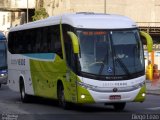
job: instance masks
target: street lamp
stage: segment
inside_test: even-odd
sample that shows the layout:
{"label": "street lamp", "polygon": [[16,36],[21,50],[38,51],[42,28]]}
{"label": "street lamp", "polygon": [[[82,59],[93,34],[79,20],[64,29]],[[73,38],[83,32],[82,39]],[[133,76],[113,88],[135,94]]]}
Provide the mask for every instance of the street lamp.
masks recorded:
{"label": "street lamp", "polygon": [[106,0],[104,0],[104,12],[106,15]]}
{"label": "street lamp", "polygon": [[28,22],[28,15],[29,17],[28,12],[28,0],[27,1],[27,24]]}

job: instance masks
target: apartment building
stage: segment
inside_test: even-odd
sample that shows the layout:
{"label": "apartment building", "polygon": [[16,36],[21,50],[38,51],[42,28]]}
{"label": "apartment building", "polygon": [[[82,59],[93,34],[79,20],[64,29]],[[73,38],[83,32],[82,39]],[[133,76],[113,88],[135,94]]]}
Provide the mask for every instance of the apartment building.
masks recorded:
{"label": "apartment building", "polygon": [[11,21],[10,23],[11,19],[11,13],[9,12],[0,12],[0,19],[1,17],[0,22],[0,31],[2,31],[5,35],[6,33],[10,27],[11,25]]}
{"label": "apartment building", "polygon": [[[35,7],[35,0],[0,0],[0,29],[2,31],[6,31],[11,27],[17,26],[18,25],[23,24],[27,22],[27,17],[28,17],[28,21],[32,21],[32,16],[34,15]],[[27,14],[28,12],[28,15]]]}

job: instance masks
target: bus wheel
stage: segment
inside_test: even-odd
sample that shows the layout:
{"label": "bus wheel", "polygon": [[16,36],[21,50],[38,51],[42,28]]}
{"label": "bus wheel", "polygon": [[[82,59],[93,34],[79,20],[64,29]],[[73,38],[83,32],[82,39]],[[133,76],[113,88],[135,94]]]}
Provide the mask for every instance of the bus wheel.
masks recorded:
{"label": "bus wheel", "polygon": [[69,102],[68,104],[65,100],[64,92],[64,88],[62,84],[61,83],[58,87],[58,95],[57,93],[58,97],[58,100],[59,104],[62,108],[67,109],[69,108]]}
{"label": "bus wheel", "polygon": [[23,80],[20,84],[20,89],[21,101],[25,103],[28,102],[29,98],[29,97],[25,92],[25,88]]}
{"label": "bus wheel", "polygon": [[123,103],[115,103],[113,104],[114,108],[114,109],[119,111],[124,110],[126,103],[125,102]]}

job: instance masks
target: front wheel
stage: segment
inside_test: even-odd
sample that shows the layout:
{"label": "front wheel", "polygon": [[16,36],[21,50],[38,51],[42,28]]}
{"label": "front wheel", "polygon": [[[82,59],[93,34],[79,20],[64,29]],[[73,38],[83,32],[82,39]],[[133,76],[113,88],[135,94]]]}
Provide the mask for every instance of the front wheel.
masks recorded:
{"label": "front wheel", "polygon": [[69,103],[67,101],[66,103],[64,92],[64,88],[62,84],[58,86],[58,101],[60,106],[65,109],[69,109],[70,107]]}
{"label": "front wheel", "polygon": [[121,111],[122,109],[123,111],[126,105],[126,103],[114,103],[113,105],[115,110]]}

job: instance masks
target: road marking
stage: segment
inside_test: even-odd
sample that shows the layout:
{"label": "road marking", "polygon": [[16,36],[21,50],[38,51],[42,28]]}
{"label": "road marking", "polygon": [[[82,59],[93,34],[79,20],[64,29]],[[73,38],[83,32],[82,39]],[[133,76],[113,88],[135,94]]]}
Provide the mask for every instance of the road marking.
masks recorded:
{"label": "road marking", "polygon": [[155,107],[151,108],[147,108],[145,109],[152,110],[160,110],[160,107]]}

